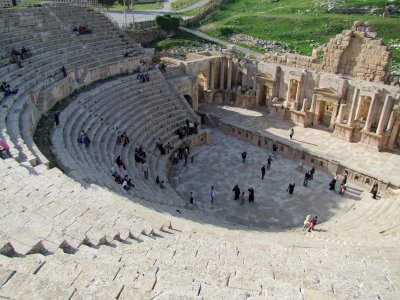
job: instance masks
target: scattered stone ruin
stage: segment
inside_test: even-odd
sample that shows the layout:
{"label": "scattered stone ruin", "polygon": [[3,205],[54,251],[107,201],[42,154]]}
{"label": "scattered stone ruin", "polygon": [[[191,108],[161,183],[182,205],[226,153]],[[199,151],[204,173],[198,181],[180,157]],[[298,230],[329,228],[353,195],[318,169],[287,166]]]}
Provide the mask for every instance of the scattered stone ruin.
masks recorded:
{"label": "scattered stone ruin", "polygon": [[[389,66],[391,59],[391,53],[381,39],[377,39],[377,33],[372,31],[371,22],[362,22],[356,21],[350,30],[345,30],[329,41],[326,47],[314,49],[311,57],[289,54],[282,55],[274,54],[266,54],[262,61],[299,68],[306,68],[318,72],[323,72],[356,78],[368,81],[383,82],[387,79]],[[319,62],[320,55],[324,56]]]}
{"label": "scattered stone ruin", "polygon": [[[269,109],[276,106],[281,109],[282,119],[291,120],[296,124],[306,127],[315,126],[324,128],[331,131],[333,136],[348,142],[360,143],[379,151],[396,149],[400,146],[399,133],[400,125],[399,88],[385,83],[392,54],[372,30],[369,22],[355,22],[351,30],[345,30],[330,41],[324,49],[314,49],[312,57],[290,54],[280,55],[267,53],[261,61],[240,57],[233,46],[222,52],[213,51],[190,54],[184,62],[169,58],[163,59],[170,64],[184,67],[187,73],[198,79],[196,90],[192,96],[196,108],[199,102],[236,105],[244,108],[265,107]],[[319,62],[319,50],[324,55]]]}

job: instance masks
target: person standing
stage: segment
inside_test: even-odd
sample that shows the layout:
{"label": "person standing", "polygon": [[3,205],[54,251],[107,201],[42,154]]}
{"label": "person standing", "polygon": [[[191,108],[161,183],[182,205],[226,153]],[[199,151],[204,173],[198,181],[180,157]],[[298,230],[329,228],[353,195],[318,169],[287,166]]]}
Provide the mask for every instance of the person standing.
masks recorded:
{"label": "person standing", "polygon": [[289,132],[290,140],[292,140],[294,133],[294,128],[291,128]]}
{"label": "person standing", "polygon": [[240,189],[237,184],[236,184],[233,189],[232,191],[234,192],[234,200],[238,200],[240,195],[240,191],[241,193]]}
{"label": "person standing", "polygon": [[312,167],[309,172],[310,176],[310,180],[313,180],[313,178],[315,171],[315,167],[313,164]]}
{"label": "person standing", "polygon": [[303,186],[306,187],[307,187],[308,183],[308,182],[310,179],[310,173],[308,172],[306,172],[304,177]]}
{"label": "person standing", "polygon": [[67,73],[65,66],[62,66],[61,71],[63,75],[64,79],[65,78],[68,76]]}
{"label": "person standing", "polygon": [[58,127],[60,122],[59,119],[60,112],[55,112],[54,114],[54,118],[56,127]]}
{"label": "person standing", "polygon": [[303,232],[304,230],[309,228],[311,222],[311,218],[310,215],[307,215],[303,223]]}
{"label": "person standing", "polygon": [[149,167],[147,163],[148,162],[142,161],[142,171],[144,172],[144,176],[147,181],[148,179]]}
{"label": "person standing", "polygon": [[331,181],[329,184],[329,190],[335,190],[336,180],[337,182],[337,176],[335,176]]}
{"label": "person standing", "polygon": [[212,185],[209,192],[209,193],[211,200],[211,204],[213,204],[217,193],[214,187]]}
{"label": "person standing", "polygon": [[371,197],[374,199],[376,199],[376,197],[378,190],[378,184],[376,181],[373,185],[371,190],[370,193],[372,193],[373,196]]}
{"label": "person standing", "polygon": [[249,202],[254,202],[254,192],[255,192],[253,187],[251,187],[248,189],[249,195]]}
{"label": "person standing", "polygon": [[293,194],[295,186],[295,182],[291,183],[289,183],[289,185],[287,189],[288,193],[291,195]]}
{"label": "person standing", "polygon": [[192,200],[194,200],[193,196],[193,192],[190,192],[189,203],[192,204],[195,202]]}
{"label": "person standing", "polygon": [[244,205],[244,201],[245,197],[244,192],[242,192],[241,197],[241,205]]}
{"label": "person standing", "polygon": [[264,179],[266,171],[266,169],[265,165],[262,165],[261,169],[262,181]]}
{"label": "person standing", "polygon": [[347,170],[346,170],[343,175],[343,178],[341,184],[344,185],[348,182],[347,181],[348,174]]}
{"label": "person standing", "polygon": [[246,151],[241,154],[243,164],[244,164],[247,156],[247,152]]}
{"label": "person standing", "polygon": [[270,169],[272,160],[272,158],[270,154],[267,161],[267,169]]}

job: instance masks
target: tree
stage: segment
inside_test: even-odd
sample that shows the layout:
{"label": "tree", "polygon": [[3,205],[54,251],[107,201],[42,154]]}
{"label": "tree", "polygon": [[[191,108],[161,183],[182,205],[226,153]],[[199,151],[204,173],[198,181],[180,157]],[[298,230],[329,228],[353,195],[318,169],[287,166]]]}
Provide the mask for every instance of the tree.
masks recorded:
{"label": "tree", "polygon": [[158,15],[155,19],[156,22],[159,27],[169,33],[177,31],[180,25],[180,18],[172,16],[168,14],[164,15]]}
{"label": "tree", "polygon": [[[117,0],[117,3],[123,6],[125,5],[129,11],[130,9],[131,0]],[[132,1],[134,5],[135,2],[136,1]]]}
{"label": "tree", "polygon": [[108,11],[109,7],[110,7],[114,5],[115,1],[116,0],[98,0],[98,3],[106,7]]}

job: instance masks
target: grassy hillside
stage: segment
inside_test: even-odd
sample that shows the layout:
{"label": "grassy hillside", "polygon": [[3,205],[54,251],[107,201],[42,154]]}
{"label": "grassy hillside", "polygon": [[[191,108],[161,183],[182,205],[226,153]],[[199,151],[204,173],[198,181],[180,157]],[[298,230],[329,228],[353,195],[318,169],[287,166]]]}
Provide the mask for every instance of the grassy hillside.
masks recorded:
{"label": "grassy hillside", "polygon": [[272,40],[284,43],[287,50],[310,56],[312,48],[327,42],[344,29],[350,29],[354,21],[370,21],[378,33],[378,37],[383,38],[386,44],[391,46],[394,56],[393,63],[400,63],[400,51],[398,50],[400,42],[400,14],[394,13],[384,19],[381,15],[381,9],[388,5],[400,8],[400,0],[320,0],[224,0],[220,10],[207,18],[201,23],[200,29],[212,36],[227,40],[230,34],[241,33],[265,40]]}

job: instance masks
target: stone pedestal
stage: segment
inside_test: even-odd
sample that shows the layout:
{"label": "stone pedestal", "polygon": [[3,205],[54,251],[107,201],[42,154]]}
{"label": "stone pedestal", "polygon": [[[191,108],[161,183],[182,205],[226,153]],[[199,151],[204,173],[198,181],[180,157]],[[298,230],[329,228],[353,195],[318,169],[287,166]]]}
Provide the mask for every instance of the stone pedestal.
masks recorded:
{"label": "stone pedestal", "polygon": [[347,142],[352,142],[353,140],[354,133],[355,129],[353,126],[349,126],[348,124],[335,124],[334,129],[333,133],[332,131],[332,136]]}
{"label": "stone pedestal", "polygon": [[382,135],[376,134],[376,133],[363,130],[361,132],[362,134],[360,143],[368,147],[379,151],[383,150],[384,147],[382,141]]}
{"label": "stone pedestal", "polygon": [[312,113],[308,111],[299,111],[291,110],[290,113],[290,119],[297,125],[303,126],[304,127],[308,127],[312,125],[313,117],[313,113]]}

